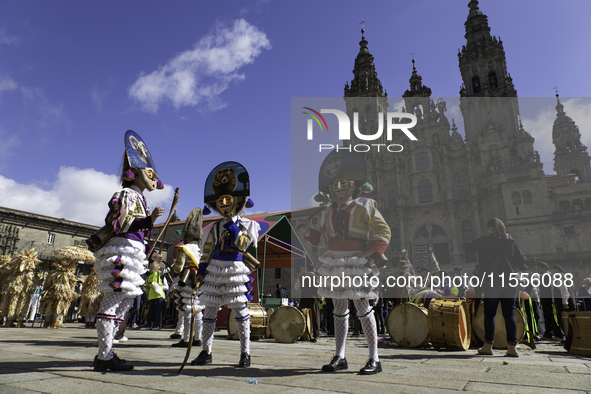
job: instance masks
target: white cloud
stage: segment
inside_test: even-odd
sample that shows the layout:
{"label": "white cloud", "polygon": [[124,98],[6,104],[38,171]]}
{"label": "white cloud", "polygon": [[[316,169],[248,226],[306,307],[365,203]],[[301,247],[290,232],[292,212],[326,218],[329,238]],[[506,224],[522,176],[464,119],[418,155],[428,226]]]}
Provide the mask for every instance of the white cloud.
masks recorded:
{"label": "white cloud", "polygon": [[[121,189],[119,183],[118,176],[105,174],[93,169],[80,169],[72,167],[61,167],[57,179],[47,190],[35,184],[20,184],[13,180],[0,175],[0,199],[2,206],[6,207],[78,222],[101,226],[108,211],[108,202],[114,192]],[[145,193],[150,207],[163,206],[167,209],[172,200],[173,188],[167,185],[164,190],[157,190]]]}
{"label": "white cloud", "polygon": [[25,103],[29,103],[35,106],[39,116],[38,125],[43,128],[53,123],[61,125],[66,129],[71,128],[71,122],[67,116],[63,103],[52,104],[45,94],[43,89],[41,88],[21,87],[21,92],[25,100]]}
{"label": "white cloud", "polygon": [[243,8],[242,8],[239,13],[241,17],[251,12],[261,12],[264,5],[268,4],[271,0],[256,0],[253,5],[252,3],[247,6]]}
{"label": "white cloud", "polygon": [[270,49],[271,45],[264,32],[251,25],[243,19],[237,19],[231,28],[225,27],[218,27],[214,33],[203,38],[196,44],[194,49],[182,52],[170,60],[163,66],[149,74],[142,74],[129,89],[129,95],[142,105],[143,109],[150,112],[156,112],[161,104],[165,101],[170,100],[176,108],[184,106],[194,106],[206,101],[208,109],[213,110],[225,107],[219,95],[229,87],[232,82],[239,81],[245,78],[244,74],[240,74],[238,70],[245,65],[253,63],[256,57],[265,49]]}
{"label": "white cloud", "polygon": [[0,45],[2,45],[13,46],[11,45],[18,46],[22,41],[22,39],[16,36],[8,34],[6,30],[6,26],[2,27],[0,27]]}
{"label": "white cloud", "polygon": [[0,80],[0,93],[2,93],[4,91],[15,90],[17,87],[17,85],[15,81],[10,78],[6,78],[8,79],[4,79]]}
{"label": "white cloud", "polygon": [[[534,148],[540,155],[540,161],[544,164],[543,169],[546,174],[553,174],[554,156],[555,147],[552,141],[552,127],[557,115],[555,107],[556,103],[555,99],[549,99],[547,105],[534,116],[523,116],[522,121],[525,130],[531,134],[535,139]],[[561,99],[566,115],[570,117],[579,128],[581,136],[581,142],[588,147],[591,145],[591,100],[588,98],[568,98]]]}
{"label": "white cloud", "polygon": [[3,141],[0,144],[0,163],[4,162],[7,159],[15,153],[14,148],[21,145],[21,141],[15,134],[11,134],[6,132],[0,131],[0,141]]}

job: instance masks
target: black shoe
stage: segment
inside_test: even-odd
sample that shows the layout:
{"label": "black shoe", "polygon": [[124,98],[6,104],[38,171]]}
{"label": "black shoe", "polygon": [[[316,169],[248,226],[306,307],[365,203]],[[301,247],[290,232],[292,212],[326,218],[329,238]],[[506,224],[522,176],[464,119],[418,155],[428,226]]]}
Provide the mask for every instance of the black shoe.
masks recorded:
{"label": "black shoe", "polygon": [[209,354],[204,350],[200,352],[200,354],[190,363],[193,365],[200,365],[211,364],[212,362],[212,354]]}
{"label": "black shoe", "polygon": [[[112,353],[114,354],[114,358],[120,362],[121,363],[125,364],[126,362],[126,360],[124,359],[120,359],[116,353]],[[98,355],[96,355],[94,359],[93,364],[90,366],[95,367],[97,365]]]}
{"label": "black shoe", "polygon": [[171,347],[186,348],[188,348],[188,342],[186,342],[181,339],[178,343],[175,343],[171,345]]}
{"label": "black shoe", "polygon": [[124,364],[126,363],[126,360],[124,359],[120,359],[116,353],[114,352],[113,351],[114,358],[118,360],[120,362]]}
{"label": "black shoe", "polygon": [[134,369],[133,365],[129,365],[121,362],[115,355],[112,359],[106,361],[96,358],[96,361],[94,365],[94,371],[104,372],[108,370],[115,371],[129,371]]}
{"label": "black shoe", "polygon": [[335,372],[340,370],[344,370],[348,369],[348,365],[346,360],[345,358],[341,358],[336,355],[335,355],[329,364],[325,365],[322,367],[322,371],[329,372]]}
{"label": "black shoe", "polygon": [[250,359],[250,355],[247,353],[245,352],[241,354],[240,359],[238,366],[239,367],[249,367],[251,364]]}
{"label": "black shoe", "polygon": [[197,346],[198,347],[202,346],[202,341],[198,339],[196,341],[194,338],[193,342],[193,346]]}
{"label": "black shoe", "polygon": [[316,338],[312,338],[311,340],[310,338],[310,342],[315,343],[317,342],[317,339]]}
{"label": "black shoe", "polygon": [[176,334],[174,333],[170,335],[170,338],[173,339],[182,339],[182,336],[180,334]]}
{"label": "black shoe", "polygon": [[361,369],[359,373],[363,375],[376,374],[383,371],[382,370],[381,363],[372,359],[369,359],[364,368]]}

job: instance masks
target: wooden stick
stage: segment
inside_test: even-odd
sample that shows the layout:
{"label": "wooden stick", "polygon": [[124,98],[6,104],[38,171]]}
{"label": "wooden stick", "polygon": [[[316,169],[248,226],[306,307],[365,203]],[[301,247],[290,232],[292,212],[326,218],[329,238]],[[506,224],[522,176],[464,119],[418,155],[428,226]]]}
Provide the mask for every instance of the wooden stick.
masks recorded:
{"label": "wooden stick", "polygon": [[[175,190],[175,194],[174,195],[172,204],[169,213],[168,217],[163,229],[159,234],[156,240],[152,246],[148,254],[147,253],[147,258],[149,259],[157,244],[163,234],[165,235],[167,231],[171,218],[179,198],[179,190],[178,186]],[[165,237],[163,237],[163,239],[159,254],[161,253],[165,242]]]}

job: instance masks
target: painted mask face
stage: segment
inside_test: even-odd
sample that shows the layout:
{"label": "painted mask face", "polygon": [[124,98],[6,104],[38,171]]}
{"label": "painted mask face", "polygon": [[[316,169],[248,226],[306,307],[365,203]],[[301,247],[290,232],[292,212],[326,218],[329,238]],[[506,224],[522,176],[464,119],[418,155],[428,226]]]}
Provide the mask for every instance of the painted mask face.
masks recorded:
{"label": "painted mask face", "polygon": [[156,173],[152,168],[148,167],[149,168],[142,169],[138,169],[137,175],[139,178],[143,183],[148,191],[152,191],[157,188],[157,183],[158,177]]}
{"label": "painted mask face", "polygon": [[330,188],[330,193],[333,200],[339,204],[347,202],[352,196],[354,188],[354,181],[349,181],[341,178],[334,181]]}
{"label": "painted mask face", "polygon": [[223,195],[216,200],[218,211],[224,215],[233,213],[234,207],[234,198],[230,195]]}

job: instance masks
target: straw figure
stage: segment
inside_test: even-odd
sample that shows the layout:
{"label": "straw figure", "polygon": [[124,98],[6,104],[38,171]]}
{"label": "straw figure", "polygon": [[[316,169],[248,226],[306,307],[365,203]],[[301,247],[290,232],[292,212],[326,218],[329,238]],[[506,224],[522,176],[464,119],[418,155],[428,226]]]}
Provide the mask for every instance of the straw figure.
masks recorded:
{"label": "straw figure", "polygon": [[98,272],[95,268],[92,268],[90,273],[84,281],[80,297],[80,315],[84,316],[86,324],[85,323],[85,328],[95,328],[95,317],[100,307],[103,297],[103,291],[98,290],[97,286],[101,281],[95,278]]}
{"label": "straw figure", "polygon": [[96,261],[93,254],[85,248],[78,246],[68,246],[54,252],[54,254],[64,257],[56,259],[52,264],[51,270],[45,281],[41,302],[40,313],[45,315],[45,320],[44,327],[49,328],[49,327],[58,328],[64,327],[62,322],[72,303],[77,297],[75,290],[77,280],[75,274],[78,261]]}
{"label": "straw figure", "polygon": [[31,297],[36,288],[42,283],[36,274],[37,266],[42,262],[37,258],[38,253],[33,249],[13,254],[9,265],[10,269],[8,275],[4,278],[0,292],[0,316],[7,316],[6,326],[10,327],[14,327],[14,320],[18,318],[18,327],[25,327],[24,320],[28,311]]}

